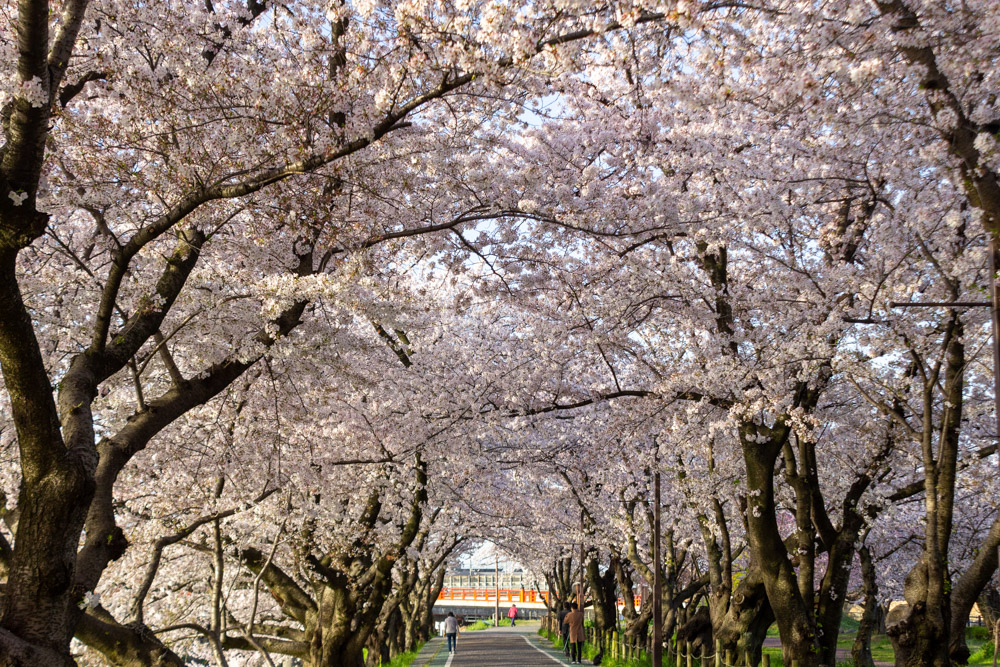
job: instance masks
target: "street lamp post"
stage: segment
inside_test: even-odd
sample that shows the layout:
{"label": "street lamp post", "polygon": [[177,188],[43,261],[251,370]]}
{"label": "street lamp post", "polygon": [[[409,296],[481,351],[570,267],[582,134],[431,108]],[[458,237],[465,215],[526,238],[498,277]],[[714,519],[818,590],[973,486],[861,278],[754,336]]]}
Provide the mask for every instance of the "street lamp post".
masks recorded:
{"label": "street lamp post", "polygon": [[662,616],[661,564],[660,543],[661,521],[661,482],[657,456],[656,463],[656,469],[654,473],[654,500],[653,555],[654,576],[653,589],[653,630],[652,667],[662,667],[662,641],[663,637]]}

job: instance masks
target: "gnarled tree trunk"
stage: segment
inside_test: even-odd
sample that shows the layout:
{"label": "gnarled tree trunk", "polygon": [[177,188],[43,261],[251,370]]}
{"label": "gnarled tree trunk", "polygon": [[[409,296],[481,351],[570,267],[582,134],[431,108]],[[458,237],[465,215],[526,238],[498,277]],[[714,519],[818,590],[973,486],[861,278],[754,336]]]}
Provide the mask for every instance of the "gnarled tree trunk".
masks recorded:
{"label": "gnarled tree trunk", "polygon": [[863,546],[858,550],[860,561],[863,585],[864,601],[863,610],[856,636],[852,646],[852,659],[855,667],[875,667],[871,651],[871,637],[876,626],[880,610],[878,602],[878,592],[876,574],[871,553],[867,546]]}
{"label": "gnarled tree trunk", "polygon": [[737,586],[724,614],[713,616],[712,628],[714,639],[718,639],[724,652],[730,649],[735,657],[749,655],[753,664],[758,664],[761,659],[763,644],[768,630],[775,619],[759,569],[752,562],[744,577]]}

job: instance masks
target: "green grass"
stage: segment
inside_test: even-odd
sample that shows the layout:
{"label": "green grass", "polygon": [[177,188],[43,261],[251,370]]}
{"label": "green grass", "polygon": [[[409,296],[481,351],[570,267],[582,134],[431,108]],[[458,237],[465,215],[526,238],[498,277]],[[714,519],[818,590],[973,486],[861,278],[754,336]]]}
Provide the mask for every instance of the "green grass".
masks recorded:
{"label": "green grass", "polygon": [[[651,660],[648,656],[638,659],[632,659],[626,660],[618,659],[616,660],[605,654],[601,663],[602,667],[652,667]],[[585,650],[585,654],[588,659],[592,659],[596,653],[596,650]]]}
{"label": "green grass", "polygon": [[[993,645],[989,638],[989,633],[983,628],[972,626],[967,631],[967,643],[972,654],[969,660],[970,667],[992,666],[993,652]],[[891,642],[886,635],[873,635],[871,643],[872,658],[877,662],[894,662],[895,656]],[[855,619],[845,615],[841,624],[841,635],[838,640],[838,649],[851,651],[859,624]],[[647,656],[638,660],[633,659],[628,661],[614,660],[606,654],[601,663],[607,667],[650,667],[650,660]],[[770,656],[772,667],[784,667],[781,648],[764,647],[763,652]],[[562,642],[559,636],[540,628],[538,634],[551,641],[555,648],[562,648]],[[779,634],[775,624],[768,629],[767,637],[778,638]],[[586,658],[592,658],[596,653],[596,648],[587,645],[585,649]],[[837,667],[853,667],[853,661],[849,658],[837,663]],[[698,665],[698,661],[694,660],[694,665]]]}
{"label": "green grass", "polygon": [[[842,619],[840,629],[841,635],[838,640],[838,649],[851,650],[855,639],[855,635],[859,627],[858,621],[845,614]],[[894,662],[894,653],[891,643],[885,635],[873,635],[871,643],[873,660],[878,661]],[[763,652],[771,656],[771,666],[783,665],[781,648],[764,647]],[[777,625],[773,624],[768,630],[767,637],[772,638],[779,638]],[[837,667],[851,667],[853,663],[850,659],[839,663]]]}
{"label": "green grass", "polygon": [[856,632],[859,628],[860,622],[852,617],[845,614],[842,618],[840,627],[842,633],[847,632]]}
{"label": "green grass", "polygon": [[[602,667],[652,667],[650,658],[647,655],[639,659],[631,659],[627,660],[619,659],[613,659],[610,655],[605,654],[602,659]],[[538,633],[540,636],[550,641],[555,649],[562,649],[563,647],[561,636],[555,633],[548,631],[543,628],[539,628]],[[584,644],[584,655],[586,659],[591,660],[597,654],[597,648],[589,644]]]}
{"label": "green grass", "polygon": [[396,656],[388,663],[383,663],[383,667],[410,667],[410,666],[416,658],[420,651],[422,644],[413,651],[403,653]]}
{"label": "green grass", "polygon": [[[494,627],[492,620],[479,620],[470,625],[462,627],[462,631],[478,631]],[[500,626],[510,626],[511,623],[509,619],[501,619],[499,625]]]}
{"label": "green grass", "polygon": [[[414,651],[407,652],[400,654],[395,657],[388,663],[380,663],[381,667],[410,667],[410,666],[416,658],[425,643],[421,642]],[[367,663],[368,648],[363,648],[363,658]]]}
{"label": "green grass", "polygon": [[561,635],[548,631],[543,628],[539,628],[538,634],[552,643],[554,648],[561,649],[564,647],[562,640]]}
{"label": "green grass", "polygon": [[[967,630],[967,643],[972,654],[969,661],[970,667],[985,666],[992,666],[992,643],[988,641],[988,632],[984,633],[982,628],[972,627]],[[873,661],[894,663],[895,657],[891,642],[886,635],[872,635],[871,648]],[[838,640],[837,648],[849,651],[852,649],[858,625],[857,621],[845,615],[841,625],[841,635]],[[764,648],[764,653],[770,655],[772,667],[784,666],[780,648]],[[853,667],[853,662],[850,658],[837,663],[838,667]],[[776,625],[772,625],[766,636],[778,638],[778,634]]]}
{"label": "green grass", "polygon": [[972,641],[969,641],[970,647],[970,651],[973,651],[969,661],[970,665],[993,665],[993,660],[994,646],[992,641],[988,641],[981,644],[976,650],[971,647]]}

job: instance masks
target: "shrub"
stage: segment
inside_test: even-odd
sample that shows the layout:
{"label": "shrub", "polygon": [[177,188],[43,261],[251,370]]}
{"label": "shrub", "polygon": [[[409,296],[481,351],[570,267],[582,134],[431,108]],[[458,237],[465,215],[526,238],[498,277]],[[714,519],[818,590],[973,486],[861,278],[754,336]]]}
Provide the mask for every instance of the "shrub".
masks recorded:
{"label": "shrub", "polygon": [[970,664],[982,664],[987,663],[992,664],[992,660],[994,651],[994,646],[992,641],[988,641],[981,646],[970,656],[969,661]]}

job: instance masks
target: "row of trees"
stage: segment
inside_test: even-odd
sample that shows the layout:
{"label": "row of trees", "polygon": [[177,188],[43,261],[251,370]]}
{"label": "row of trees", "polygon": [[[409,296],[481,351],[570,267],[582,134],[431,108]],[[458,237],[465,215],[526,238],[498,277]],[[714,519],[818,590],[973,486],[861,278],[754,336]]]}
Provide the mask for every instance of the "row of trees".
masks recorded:
{"label": "row of trees", "polygon": [[[997,566],[998,520],[989,309],[946,304],[983,301],[992,291],[991,237],[1000,230],[996,60],[999,11],[989,2],[621,2],[244,1],[139,3],[126,0],[21,0],[7,3],[0,202],[0,443],[3,447],[0,664],[178,665],[188,658],[273,663],[282,654],[316,665],[362,665],[412,647],[430,631],[430,608],[450,557],[484,535],[551,575],[550,588],[565,598],[579,545],[602,632],[613,624],[612,600],[652,577],[649,482],[655,469],[667,478],[665,626],[758,655],[766,627],[776,620],[787,657],[805,666],[832,664],[844,602],[861,588],[868,609],[893,596],[907,600],[888,622],[900,665],[945,665],[966,658],[961,627]],[[652,610],[625,607],[630,634],[644,634]],[[947,305],[896,309],[909,300]]]}

